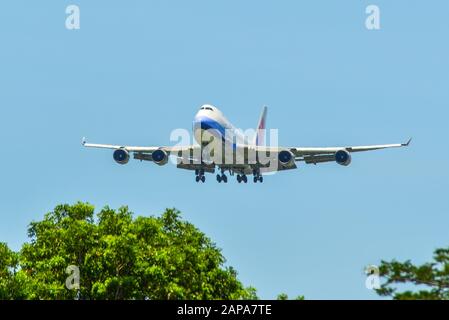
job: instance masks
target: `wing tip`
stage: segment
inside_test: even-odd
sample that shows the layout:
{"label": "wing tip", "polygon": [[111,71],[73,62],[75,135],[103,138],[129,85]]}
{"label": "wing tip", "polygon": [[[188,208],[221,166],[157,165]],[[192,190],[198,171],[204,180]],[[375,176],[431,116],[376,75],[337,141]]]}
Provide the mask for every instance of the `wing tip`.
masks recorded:
{"label": "wing tip", "polygon": [[411,144],[412,138],[413,137],[410,137],[407,142],[402,144],[402,146],[409,146],[410,142]]}

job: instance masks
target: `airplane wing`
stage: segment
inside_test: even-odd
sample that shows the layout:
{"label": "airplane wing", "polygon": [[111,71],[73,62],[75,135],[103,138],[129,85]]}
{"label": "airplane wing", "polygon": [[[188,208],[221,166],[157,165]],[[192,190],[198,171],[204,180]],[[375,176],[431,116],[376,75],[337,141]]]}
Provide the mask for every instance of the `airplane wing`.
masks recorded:
{"label": "airplane wing", "polygon": [[115,150],[118,149],[125,149],[130,152],[146,152],[150,153],[160,148],[161,147],[149,147],[129,146],[116,145],[104,144],[84,143],[83,142],[83,146],[86,147],[96,148],[111,149]]}
{"label": "airplane wing", "polygon": [[359,146],[328,147],[319,148],[313,147],[295,147],[289,148],[292,153],[297,157],[306,156],[318,155],[335,153],[340,150],[345,150],[350,153],[355,152],[359,152],[375,150],[401,147],[408,146],[411,141],[411,137],[406,143],[394,144],[375,145]]}
{"label": "airplane wing", "polygon": [[[200,153],[199,145],[177,146],[133,146],[119,145],[105,144],[87,143],[85,138],[83,138],[82,143],[83,147],[117,150],[125,151],[125,154],[117,154],[118,159],[114,154],[114,160],[120,163],[127,163],[129,159],[129,153],[133,153],[133,158],[138,160],[153,161],[159,164],[164,164],[168,161],[168,156],[173,155],[179,158],[189,159],[193,163],[195,163],[197,157]],[[197,166],[192,165],[192,167],[184,167],[180,166],[181,168],[194,170]],[[153,153],[156,157],[153,157]]]}
{"label": "airplane wing", "polygon": [[280,165],[275,169],[272,168],[267,171],[272,171],[292,169],[296,168],[295,162],[302,161],[308,164],[314,164],[326,162],[336,162],[345,166],[349,165],[351,161],[350,153],[392,148],[405,147],[409,145],[412,139],[409,139],[406,143],[377,145],[357,146],[327,147],[266,147],[262,146],[257,148],[258,151],[270,153],[273,157],[279,158],[284,157],[285,159],[285,163]]}

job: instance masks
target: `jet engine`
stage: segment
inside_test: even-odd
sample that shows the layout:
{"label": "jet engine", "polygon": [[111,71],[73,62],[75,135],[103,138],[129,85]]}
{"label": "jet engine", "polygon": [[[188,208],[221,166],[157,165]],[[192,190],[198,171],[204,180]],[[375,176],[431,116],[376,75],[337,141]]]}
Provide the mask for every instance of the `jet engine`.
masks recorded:
{"label": "jet engine", "polygon": [[168,161],[168,156],[167,152],[161,149],[158,149],[151,153],[153,162],[159,165],[165,165]]}
{"label": "jet engine", "polygon": [[340,150],[335,153],[335,161],[339,164],[344,166],[348,166],[351,162],[351,156],[349,152],[345,150]]}
{"label": "jet engine", "polygon": [[130,157],[128,151],[124,149],[118,149],[114,151],[113,155],[113,159],[118,163],[123,165],[128,163]]}
{"label": "jet engine", "polygon": [[278,159],[279,163],[283,166],[288,166],[295,162],[295,158],[293,154],[293,153],[287,150],[282,150],[284,151],[280,151],[278,155]]}

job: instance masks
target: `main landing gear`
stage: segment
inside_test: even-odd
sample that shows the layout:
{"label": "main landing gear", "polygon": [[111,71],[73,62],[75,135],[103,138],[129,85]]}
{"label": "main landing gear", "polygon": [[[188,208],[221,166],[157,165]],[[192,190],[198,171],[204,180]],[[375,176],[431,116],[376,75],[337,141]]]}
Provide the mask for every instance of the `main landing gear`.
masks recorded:
{"label": "main landing gear", "polygon": [[228,180],[226,175],[224,174],[224,170],[221,170],[221,174],[217,174],[216,178],[219,183],[221,183],[223,181],[225,183],[227,183]]}
{"label": "main landing gear", "polygon": [[227,183],[228,179],[227,181],[227,176],[223,174],[219,175],[221,174],[217,174],[216,178],[219,183],[221,183],[223,181],[225,183]]}
{"label": "main landing gear", "polygon": [[[200,182],[204,183],[205,181],[205,173],[204,169],[196,169],[195,172],[196,177],[195,178],[196,182]],[[227,183],[228,181],[228,177],[224,174],[225,170],[221,170],[221,174],[217,174],[216,177],[217,182],[219,183],[224,182],[222,183]],[[254,183],[260,182],[261,183],[263,182],[263,178],[259,171],[254,169],[253,174],[253,179]],[[240,183],[247,183],[248,181],[248,177],[244,174],[237,174],[237,182]],[[230,171],[231,175],[234,173]]]}
{"label": "main landing gear", "polygon": [[195,177],[196,182],[200,182],[200,180],[203,184],[205,181],[204,169],[196,169],[195,171],[196,179]]}
{"label": "main landing gear", "polygon": [[237,176],[237,180],[239,184],[240,183],[242,182],[247,183],[247,177],[244,173],[243,175],[238,174]]}
{"label": "main landing gear", "polygon": [[254,170],[253,171],[253,175],[254,175],[253,179],[254,183],[257,183],[259,181],[261,183],[263,182],[263,178],[260,172],[261,171],[256,169]]}

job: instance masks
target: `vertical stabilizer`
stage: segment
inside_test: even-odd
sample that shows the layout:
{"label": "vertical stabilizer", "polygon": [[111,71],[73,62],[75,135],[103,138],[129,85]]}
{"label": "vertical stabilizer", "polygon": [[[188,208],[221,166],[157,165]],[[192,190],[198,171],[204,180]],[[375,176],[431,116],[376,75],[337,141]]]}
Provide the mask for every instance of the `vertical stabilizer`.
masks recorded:
{"label": "vertical stabilizer", "polygon": [[265,143],[266,129],[266,124],[267,108],[268,107],[264,106],[261,113],[256,129],[256,134],[255,138],[254,145],[264,145]]}

